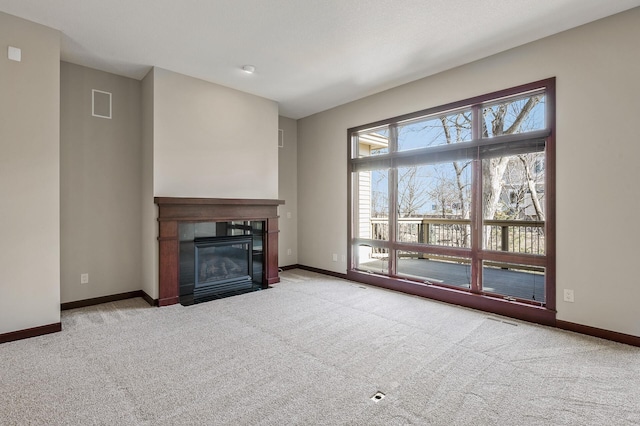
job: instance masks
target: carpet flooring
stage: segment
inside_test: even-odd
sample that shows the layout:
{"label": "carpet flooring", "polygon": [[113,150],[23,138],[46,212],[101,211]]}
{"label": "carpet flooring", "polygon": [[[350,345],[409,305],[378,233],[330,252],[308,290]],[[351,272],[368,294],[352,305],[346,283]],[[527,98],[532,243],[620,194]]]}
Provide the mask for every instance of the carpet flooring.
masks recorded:
{"label": "carpet flooring", "polygon": [[[640,348],[634,347],[488,314],[299,270],[282,272],[282,282],[270,289],[190,306],[150,307],[141,299],[133,299],[62,312],[63,332],[0,345],[0,425],[494,425],[640,425]],[[385,394],[381,400],[370,399],[378,392]]]}

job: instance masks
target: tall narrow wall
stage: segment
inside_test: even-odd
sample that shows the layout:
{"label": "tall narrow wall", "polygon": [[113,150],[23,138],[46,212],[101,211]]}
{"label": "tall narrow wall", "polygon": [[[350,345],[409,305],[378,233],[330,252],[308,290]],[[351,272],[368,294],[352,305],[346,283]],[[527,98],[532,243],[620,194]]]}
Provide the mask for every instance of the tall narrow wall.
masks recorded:
{"label": "tall narrow wall", "polygon": [[[68,63],[61,62],[61,127],[60,131],[61,167],[61,302],[69,302],[139,290],[141,286],[141,231],[140,227],[141,199],[141,98],[140,81]],[[111,119],[93,115],[92,96],[93,90],[111,93]],[[83,285],[79,277],[84,273],[89,274],[89,282]]]}
{"label": "tall narrow wall", "polygon": [[[60,112],[60,35],[58,31],[14,17],[0,12],[0,146],[0,272],[0,334],[53,324],[60,323],[60,191],[59,138]],[[21,48],[21,62],[7,59],[7,46]]]}

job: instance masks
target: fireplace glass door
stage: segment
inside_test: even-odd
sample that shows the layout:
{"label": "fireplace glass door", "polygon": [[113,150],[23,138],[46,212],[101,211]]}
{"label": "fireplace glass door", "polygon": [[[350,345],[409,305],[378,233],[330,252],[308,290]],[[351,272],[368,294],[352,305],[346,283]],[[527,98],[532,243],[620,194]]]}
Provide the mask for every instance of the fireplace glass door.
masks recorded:
{"label": "fireplace glass door", "polygon": [[252,283],[252,240],[251,236],[239,236],[201,238],[195,240],[195,287],[194,292],[208,291],[213,290],[218,291],[233,291],[245,288],[251,287]]}
{"label": "fireplace glass door", "polygon": [[179,272],[180,292],[180,303],[186,305],[267,288],[264,278],[264,253],[263,249],[264,233],[264,221],[229,221],[227,222],[213,222],[181,223],[179,227],[180,243],[180,268]]}

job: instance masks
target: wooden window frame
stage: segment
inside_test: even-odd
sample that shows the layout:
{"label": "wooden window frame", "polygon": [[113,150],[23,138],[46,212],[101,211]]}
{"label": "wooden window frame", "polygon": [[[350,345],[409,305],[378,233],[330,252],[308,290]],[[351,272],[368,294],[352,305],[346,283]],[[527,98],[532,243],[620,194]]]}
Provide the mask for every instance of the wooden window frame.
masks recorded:
{"label": "wooden window frame", "polygon": [[[356,281],[420,296],[546,325],[555,325],[556,315],[556,211],[555,188],[556,184],[555,113],[556,98],[555,91],[555,78],[542,80],[407,114],[351,128],[347,132],[347,183],[348,211],[347,278]],[[470,248],[420,246],[419,251],[453,256],[462,255],[471,259],[472,289],[468,290],[452,287],[431,285],[396,275],[395,253],[399,250],[416,250],[416,244],[397,242],[395,237],[397,216],[394,207],[389,216],[389,241],[375,242],[374,245],[389,248],[389,274],[385,275],[366,272],[356,269],[353,246],[364,242],[355,236],[357,225],[353,223],[357,200],[352,200],[357,182],[353,173],[363,166],[375,164],[381,167],[390,167],[390,173],[397,173],[397,165],[407,161],[407,157],[440,155],[446,158],[447,152],[464,149],[476,150],[497,145],[506,141],[532,140],[537,138],[545,142],[545,181],[544,185],[546,218],[545,223],[545,256],[540,256],[501,252],[489,252],[475,245]],[[374,157],[356,158],[357,148],[354,136],[363,131],[385,126],[389,127],[391,135],[399,122],[463,108],[471,108],[473,115],[471,143],[461,143],[454,146],[438,146],[403,152],[394,152],[390,147],[389,154]],[[500,99],[541,90],[545,92],[545,129],[504,137],[482,138],[480,118],[482,106]],[[481,268],[484,260],[530,264],[545,267],[545,305],[480,292]],[[472,204],[477,206],[482,196],[482,169],[477,158],[473,162]],[[483,227],[482,214],[475,214],[472,218],[472,238],[479,242]],[[396,207],[394,180],[389,177],[389,200]],[[390,137],[390,146],[395,138]]]}

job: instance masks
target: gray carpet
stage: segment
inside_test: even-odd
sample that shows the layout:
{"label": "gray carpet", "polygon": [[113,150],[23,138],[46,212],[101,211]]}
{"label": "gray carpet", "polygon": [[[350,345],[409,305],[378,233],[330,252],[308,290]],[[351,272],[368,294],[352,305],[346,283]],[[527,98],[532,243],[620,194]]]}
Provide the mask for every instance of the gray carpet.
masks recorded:
{"label": "gray carpet", "polygon": [[[299,270],[281,273],[282,281],[271,289],[187,307],[150,308],[141,298],[62,312],[63,332],[0,345],[0,425],[92,425],[315,425],[640,425],[640,349],[379,289]],[[378,390],[387,396],[375,402],[371,398]]]}

